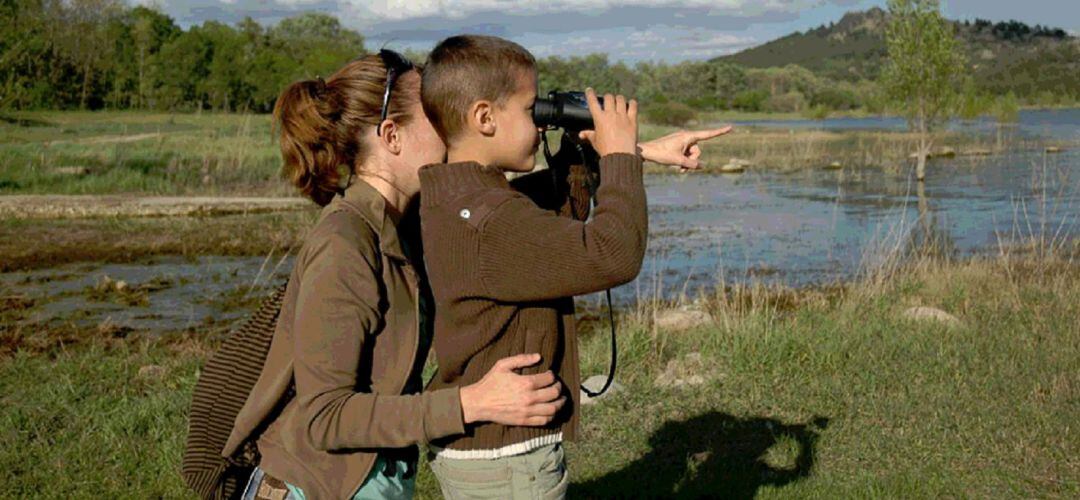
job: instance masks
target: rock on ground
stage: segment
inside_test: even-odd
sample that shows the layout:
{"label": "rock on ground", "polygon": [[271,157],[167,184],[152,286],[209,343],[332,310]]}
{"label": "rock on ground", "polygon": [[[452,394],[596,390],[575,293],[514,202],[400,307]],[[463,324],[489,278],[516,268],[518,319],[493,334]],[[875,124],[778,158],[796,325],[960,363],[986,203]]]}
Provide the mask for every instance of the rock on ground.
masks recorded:
{"label": "rock on ground", "polygon": [[903,316],[909,319],[921,321],[927,320],[932,321],[936,321],[951,327],[957,327],[962,326],[962,322],[958,318],[951,314],[939,309],[931,307],[920,306],[918,307],[912,307],[904,311]]}
{"label": "rock on ground", "polygon": [[657,312],[654,318],[654,324],[659,329],[676,331],[690,329],[711,322],[711,316],[705,311],[696,308],[685,306],[677,308],[662,310]]}
{"label": "rock on ground", "polygon": [[[623,386],[614,380],[611,385],[605,393],[594,398],[589,396],[582,390],[580,394],[582,405],[594,404],[600,401],[608,399],[612,395],[620,393],[624,390]],[[606,375],[594,375],[585,380],[582,385],[594,393],[602,389],[608,378]]]}
{"label": "rock on ground", "polygon": [[159,365],[146,365],[139,368],[137,377],[141,379],[162,379],[166,372],[165,368]]}
{"label": "rock on ground", "polygon": [[694,352],[688,354],[684,357],[670,360],[663,371],[654,382],[656,386],[666,388],[676,388],[686,386],[695,386],[703,384],[712,376],[714,370],[705,363],[700,353]]}

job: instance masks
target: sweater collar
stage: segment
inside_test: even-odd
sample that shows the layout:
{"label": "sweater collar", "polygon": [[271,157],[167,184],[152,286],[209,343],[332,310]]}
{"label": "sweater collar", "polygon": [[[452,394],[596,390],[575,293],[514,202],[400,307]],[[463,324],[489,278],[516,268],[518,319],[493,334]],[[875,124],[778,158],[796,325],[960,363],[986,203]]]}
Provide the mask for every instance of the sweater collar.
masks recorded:
{"label": "sweater collar", "polygon": [[419,174],[421,186],[421,206],[435,206],[463,195],[484,188],[509,188],[509,183],[501,170],[493,166],[483,165],[474,161],[432,164],[421,167]]}

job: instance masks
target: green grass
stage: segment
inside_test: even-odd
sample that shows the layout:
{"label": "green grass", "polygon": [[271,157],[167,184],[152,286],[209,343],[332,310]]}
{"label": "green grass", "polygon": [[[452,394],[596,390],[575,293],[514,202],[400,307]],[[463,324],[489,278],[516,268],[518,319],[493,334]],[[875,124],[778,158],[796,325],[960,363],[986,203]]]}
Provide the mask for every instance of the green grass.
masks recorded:
{"label": "green grass", "polygon": [[[0,387],[4,387],[0,424],[3,428],[0,464],[7,494],[16,497],[59,498],[178,498],[188,496],[178,476],[190,394],[202,356],[176,353],[167,348],[144,343],[121,342],[109,347],[96,344],[59,350],[50,356],[20,354],[0,362]],[[166,369],[164,377],[138,377],[139,367],[156,364]]]}
{"label": "green grass", "polygon": [[[198,194],[292,195],[293,191],[279,177],[280,155],[270,129],[270,115],[212,114],[159,114],[136,112],[41,112],[13,114],[0,123],[0,193],[97,194],[101,193]],[[63,167],[83,167],[89,172],[84,175],[63,174]]]}
{"label": "green grass", "polygon": [[[982,262],[928,266],[910,277],[897,277],[882,291],[855,286],[839,294],[803,295],[801,303],[784,313],[764,302],[734,313],[713,305],[714,317],[728,318],[726,327],[707,327],[681,334],[650,333],[646,327],[630,332],[624,349],[640,353],[639,359],[624,363],[623,376],[633,395],[590,416],[590,431],[573,456],[588,457],[573,463],[583,495],[648,491],[665,497],[674,483],[684,485],[679,492],[693,497],[711,491],[756,492],[765,497],[1075,497],[1080,490],[1080,436],[1073,421],[1080,408],[1080,291],[1077,268],[1013,268]],[[706,362],[701,371],[708,383],[680,390],[657,390],[649,387],[661,365],[698,351]],[[914,305],[934,306],[957,315],[965,326],[956,329],[902,319],[901,310]],[[606,342],[594,338],[586,359],[601,361]],[[666,478],[649,487],[634,479],[651,475]],[[703,463],[692,464],[695,453],[712,456]],[[602,363],[594,363],[588,373],[602,373]]]}
{"label": "green grass", "polygon": [[[568,446],[572,497],[693,497],[706,494],[764,498],[871,497],[1024,497],[1075,498],[1080,492],[1080,437],[1075,418],[1080,410],[1080,267],[1075,260],[1047,257],[1037,261],[1015,258],[956,262],[920,261],[888,277],[828,290],[779,290],[744,288],[699,297],[714,322],[681,332],[655,330],[650,319],[656,311],[646,304],[620,314],[620,380],[627,392],[583,410],[583,440]],[[22,496],[177,497],[185,495],[178,473],[189,396],[199,366],[213,347],[213,334],[174,336],[161,339],[119,338],[105,329],[55,342],[27,342],[0,362],[0,479],[9,495]],[[583,372],[593,374],[605,371],[609,347],[602,329],[583,340]],[[960,328],[903,319],[901,311],[915,305],[938,307],[960,318]],[[699,375],[705,383],[671,388],[656,384],[659,374],[671,369],[682,375]],[[421,499],[439,496],[430,472],[422,467],[418,490]],[[163,365],[164,377],[138,377],[140,366]],[[36,330],[12,331],[9,323],[6,335],[45,336]]]}
{"label": "green grass", "polygon": [[[733,110],[717,110],[715,111],[704,111],[697,113],[696,120],[701,123],[712,123],[732,121],[777,120],[805,120],[809,118],[806,112],[757,112]],[[832,118],[845,117],[850,117],[854,118],[861,117],[879,116],[861,109],[840,111],[836,110],[828,111],[828,117]]]}
{"label": "green grass", "polygon": [[[214,114],[158,114],[142,112],[24,112],[5,116],[0,122],[0,194],[110,194],[294,196],[297,192],[279,177],[280,153],[270,128],[270,115]],[[900,166],[914,149],[915,139],[910,134],[862,131],[827,132],[810,130],[793,131],[740,127],[731,135],[705,143],[703,157],[706,170],[721,166],[733,157],[751,160],[756,168],[783,169],[818,168],[837,160],[848,166]],[[759,118],[776,119],[802,119],[792,114],[704,113],[698,121],[708,123]],[[969,137],[946,134],[939,143],[956,148],[995,149],[991,145]],[[675,127],[641,123],[640,141],[647,141],[675,131]],[[648,164],[648,173],[669,173],[674,171],[666,166]],[[86,172],[81,174],[64,173],[73,166]],[[542,153],[537,154],[537,163],[545,164]],[[557,146],[558,136],[549,136]]]}

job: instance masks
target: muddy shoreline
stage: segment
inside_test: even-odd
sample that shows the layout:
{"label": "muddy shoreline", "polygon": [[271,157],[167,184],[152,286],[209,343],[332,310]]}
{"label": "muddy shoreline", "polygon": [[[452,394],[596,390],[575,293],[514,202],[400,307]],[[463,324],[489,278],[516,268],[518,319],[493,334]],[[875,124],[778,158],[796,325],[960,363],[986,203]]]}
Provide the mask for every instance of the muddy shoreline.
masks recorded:
{"label": "muddy shoreline", "polygon": [[27,219],[58,219],[108,217],[156,217],[179,216],[207,216],[241,214],[252,214],[311,209],[311,201],[301,198],[245,197],[175,196],[166,197],[129,195],[0,195],[0,218]]}
{"label": "muddy shoreline", "polygon": [[292,251],[302,242],[302,238],[317,216],[319,210],[313,206],[305,209],[278,212],[182,217],[113,217],[62,219],[0,219],[0,273],[50,268],[80,262],[120,263],[137,261],[151,257],[170,256],[193,258],[206,255],[229,256],[264,256],[271,252]]}

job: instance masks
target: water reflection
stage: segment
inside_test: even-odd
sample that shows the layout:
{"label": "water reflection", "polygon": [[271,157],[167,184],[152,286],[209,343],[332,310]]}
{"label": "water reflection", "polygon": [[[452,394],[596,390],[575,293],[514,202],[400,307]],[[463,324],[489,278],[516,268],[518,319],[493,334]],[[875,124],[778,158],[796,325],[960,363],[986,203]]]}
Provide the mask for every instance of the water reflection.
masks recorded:
{"label": "water reflection", "polygon": [[1080,154],[1073,150],[1055,156],[1033,151],[1013,153],[972,162],[966,158],[932,162],[924,186],[914,180],[910,169],[805,170],[789,173],[750,171],[739,176],[711,176],[653,177],[646,182],[650,206],[650,245],[644,271],[636,282],[615,290],[622,300],[657,291],[669,295],[722,281],[726,283],[754,281],[799,286],[843,280],[880,264],[892,254],[916,248],[954,257],[996,251],[1001,243],[1051,233],[1065,239],[1077,235],[1077,216],[1080,211]]}

